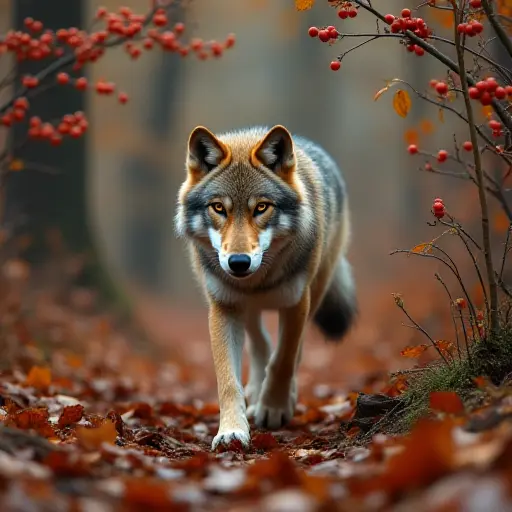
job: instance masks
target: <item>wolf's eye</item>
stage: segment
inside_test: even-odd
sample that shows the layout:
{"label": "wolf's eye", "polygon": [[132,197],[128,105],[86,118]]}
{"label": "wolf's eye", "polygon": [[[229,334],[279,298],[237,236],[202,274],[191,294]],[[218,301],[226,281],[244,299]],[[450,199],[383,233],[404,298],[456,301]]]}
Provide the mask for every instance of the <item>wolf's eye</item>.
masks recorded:
{"label": "wolf's eye", "polygon": [[266,203],[258,203],[255,209],[255,214],[257,215],[262,213],[266,211],[267,210],[269,205]]}
{"label": "wolf's eye", "polygon": [[211,205],[214,211],[220,214],[224,214],[225,212],[225,210],[223,204],[219,202],[216,202]]}

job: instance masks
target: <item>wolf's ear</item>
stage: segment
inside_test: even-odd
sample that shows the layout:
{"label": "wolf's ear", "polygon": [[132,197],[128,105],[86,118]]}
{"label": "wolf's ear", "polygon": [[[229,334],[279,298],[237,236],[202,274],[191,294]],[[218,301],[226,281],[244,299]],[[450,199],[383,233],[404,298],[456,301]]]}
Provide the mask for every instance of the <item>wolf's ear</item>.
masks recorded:
{"label": "wolf's ear", "polygon": [[277,125],[273,127],[253,149],[251,153],[251,163],[256,167],[263,165],[275,172],[281,177],[286,180],[291,177],[295,169],[296,163],[293,140],[289,132],[284,126]]}
{"label": "wolf's ear", "polygon": [[213,169],[222,164],[227,164],[231,158],[231,153],[228,147],[223,143],[212,133],[206,127],[198,126],[190,133],[188,144],[187,167],[189,173],[194,180],[198,181]]}

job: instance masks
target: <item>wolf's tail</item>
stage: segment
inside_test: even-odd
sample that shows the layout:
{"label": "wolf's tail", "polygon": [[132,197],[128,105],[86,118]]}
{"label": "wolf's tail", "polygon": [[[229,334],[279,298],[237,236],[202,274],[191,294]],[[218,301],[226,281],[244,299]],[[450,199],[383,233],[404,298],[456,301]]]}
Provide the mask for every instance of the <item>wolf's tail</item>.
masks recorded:
{"label": "wolf's tail", "polygon": [[357,301],[355,294],[355,287],[350,264],[345,257],[342,257],[334,274],[328,289],[324,296],[320,305],[313,317],[314,322],[319,328],[328,341],[339,342],[349,330],[353,324],[358,311]]}

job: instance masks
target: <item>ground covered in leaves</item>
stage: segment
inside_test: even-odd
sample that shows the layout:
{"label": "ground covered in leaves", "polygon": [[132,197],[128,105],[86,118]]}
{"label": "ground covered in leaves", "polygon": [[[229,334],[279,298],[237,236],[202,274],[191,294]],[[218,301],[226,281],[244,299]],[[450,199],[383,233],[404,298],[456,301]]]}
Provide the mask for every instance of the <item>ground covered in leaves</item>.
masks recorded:
{"label": "ground covered in leaves", "polygon": [[[284,511],[373,510],[471,510],[512,510],[512,424],[506,419],[512,414],[512,395],[506,385],[499,388],[481,386],[479,399],[464,405],[455,393],[437,393],[432,396],[429,416],[417,423],[409,435],[392,435],[379,428],[379,411],[407,388],[407,373],[384,380],[369,377],[361,389],[348,390],[324,383],[321,366],[308,375],[308,391],[303,391],[293,423],[277,433],[252,429],[252,448],[246,453],[238,450],[210,453],[210,443],[218,428],[218,409],[212,373],[200,365],[187,367],[171,359],[156,360],[135,350],[126,330],[91,307],[88,292],[77,291],[51,295],[38,293],[22,308],[19,294],[4,296],[1,314],[2,347],[5,363],[0,376],[0,509],[21,511],[252,510]],[[378,407],[366,415],[363,409],[369,405]]]}

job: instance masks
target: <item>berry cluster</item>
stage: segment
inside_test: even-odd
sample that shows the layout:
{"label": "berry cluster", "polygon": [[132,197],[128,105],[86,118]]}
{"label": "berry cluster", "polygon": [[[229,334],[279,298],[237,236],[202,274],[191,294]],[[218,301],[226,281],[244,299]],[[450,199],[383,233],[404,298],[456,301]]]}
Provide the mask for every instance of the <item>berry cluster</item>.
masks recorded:
{"label": "berry cluster", "polygon": [[[391,14],[387,14],[384,18],[387,24],[390,25],[390,31],[393,33],[404,33],[407,31],[411,31],[417,36],[423,39],[427,39],[432,34],[432,30],[427,25],[425,21],[421,18],[416,18],[412,17],[411,10],[404,7],[401,12],[401,17],[396,17]],[[424,49],[414,44],[407,45],[409,51],[414,52],[419,56],[424,55]]]}
{"label": "berry cluster", "polygon": [[503,127],[501,123],[499,121],[495,120],[490,120],[488,124],[489,127],[492,131],[492,135],[495,137],[499,137],[503,135]]}
{"label": "berry cluster", "polygon": [[457,30],[460,34],[464,34],[469,37],[473,37],[483,32],[484,26],[479,21],[475,20],[471,20],[467,23],[461,23],[457,26]]}
{"label": "berry cluster", "polygon": [[[55,32],[44,29],[42,22],[29,18],[24,19],[25,31],[9,31],[4,38],[0,40],[0,53],[12,52],[18,61],[31,60],[40,60],[51,57],[59,57],[68,52],[73,52],[77,58],[73,70],[79,70],[86,62],[95,62],[104,55],[106,43],[121,42],[126,39],[125,49],[132,58],[136,59],[141,55],[143,50],[150,50],[158,44],[163,50],[173,52],[185,57],[192,51],[199,59],[204,60],[211,56],[220,57],[225,49],[231,48],[235,43],[235,37],[232,33],[222,42],[214,41],[206,42],[200,39],[193,39],[188,45],[179,39],[185,30],[184,23],[175,23],[172,29],[162,30],[169,25],[166,9],[157,9],[151,20],[153,27],[143,34],[146,17],[132,12],[128,7],[120,7],[118,12],[109,12],[104,8],[98,8],[95,18],[104,23],[103,28],[91,33],[73,27],[60,29]],[[136,36],[144,36],[139,46],[135,41]],[[38,85],[32,84],[32,88]]]}
{"label": "berry cluster", "polygon": [[339,34],[337,30],[334,26],[331,25],[324,28],[320,29],[314,26],[313,26],[308,29],[308,33],[310,37],[314,38],[318,37],[322,42],[329,42],[338,38]]}
{"label": "berry cluster", "polygon": [[[137,14],[127,7],[120,7],[117,12],[110,12],[101,6],[96,13],[95,19],[104,25],[98,30],[90,33],[75,27],[63,28],[56,31],[46,30],[42,22],[31,18],[24,19],[24,30],[9,31],[4,38],[0,38],[0,56],[5,53],[12,53],[18,61],[30,60],[35,61],[62,56],[66,54],[74,56],[74,63],[72,69],[75,73],[88,63],[93,63],[103,56],[106,47],[124,43],[124,48],[133,60],[138,58],[144,50],[151,50],[155,45],[166,51],[176,53],[184,57],[192,52],[201,60],[206,60],[209,56],[220,57],[226,49],[233,47],[235,43],[235,36],[230,33],[223,42],[214,41],[206,42],[198,38],[192,38],[188,45],[179,40],[186,28],[183,23],[175,23],[171,29],[165,29],[170,25],[166,9],[157,9],[150,19],[143,15]],[[38,117],[30,117],[28,136],[34,139],[46,139],[56,146],[61,143],[63,134],[77,139],[87,129],[87,121],[82,113],[65,116],[56,127],[52,123],[42,122]],[[27,116],[30,105],[27,97],[23,96],[0,107],[0,126],[10,127],[14,123],[23,121]],[[68,72],[58,71],[53,75],[45,77],[45,84],[54,80],[58,86],[71,86],[80,91],[85,91],[91,87],[85,76],[72,77]],[[101,79],[92,86],[98,94],[110,96],[116,91],[116,84]],[[39,76],[26,75],[22,77],[21,84],[26,90],[34,89],[41,85]],[[128,103],[129,97],[125,92],[118,92],[117,99],[122,104]],[[153,26],[145,32],[145,26],[149,20]]]}
{"label": "berry cluster", "polygon": [[[30,116],[28,134],[29,138],[36,140],[45,140],[49,141],[51,145],[56,146],[60,145],[64,136],[68,136],[72,138],[79,138],[88,129],[88,122],[83,112],[78,111],[73,114],[67,114],[62,117],[55,126],[52,122],[44,122],[37,116]],[[20,122],[25,119],[30,105],[26,97],[20,97],[15,100],[12,111],[5,114],[0,118],[0,123],[6,126],[10,126],[16,122]]]}
{"label": "berry cluster", "polygon": [[443,200],[440,198],[435,198],[433,203],[432,210],[433,213],[436,218],[440,219],[444,217],[445,213],[445,206]]}
{"label": "berry cluster", "polygon": [[469,87],[469,95],[471,99],[479,100],[483,106],[491,105],[493,98],[500,100],[507,98],[512,99],[512,86],[503,87],[499,85],[494,77],[488,77],[487,79],[477,82],[474,87]]}
{"label": "berry cluster", "polygon": [[358,12],[357,8],[350,2],[344,2],[341,4],[341,8],[338,12],[338,17],[342,19],[353,18],[357,16]]}

